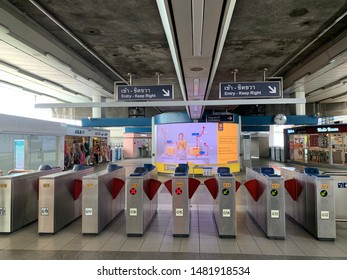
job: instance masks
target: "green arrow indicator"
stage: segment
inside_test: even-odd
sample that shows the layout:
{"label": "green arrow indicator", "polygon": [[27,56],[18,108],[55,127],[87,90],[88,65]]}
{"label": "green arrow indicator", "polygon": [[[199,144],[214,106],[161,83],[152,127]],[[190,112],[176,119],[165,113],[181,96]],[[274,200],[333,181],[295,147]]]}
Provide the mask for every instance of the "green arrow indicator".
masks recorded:
{"label": "green arrow indicator", "polygon": [[276,189],[272,189],[271,192],[272,197],[273,196],[277,196],[278,192]]}
{"label": "green arrow indicator", "polygon": [[326,197],[328,194],[329,193],[325,190],[322,190],[320,193],[320,194],[322,197]]}
{"label": "green arrow indicator", "polygon": [[229,193],[229,189],[223,189],[222,191],[223,195],[228,195]]}

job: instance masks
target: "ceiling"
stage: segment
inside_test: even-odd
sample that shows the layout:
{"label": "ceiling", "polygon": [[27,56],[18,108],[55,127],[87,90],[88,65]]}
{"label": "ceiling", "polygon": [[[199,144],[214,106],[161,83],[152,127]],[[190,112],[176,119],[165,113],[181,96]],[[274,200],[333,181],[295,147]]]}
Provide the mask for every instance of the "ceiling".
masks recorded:
{"label": "ceiling", "polygon": [[[29,93],[52,97],[52,103],[73,103],[107,102],[114,105],[114,84],[126,84],[131,79],[133,85],[173,84],[175,101],[215,100],[219,100],[219,83],[224,82],[261,81],[270,77],[283,77],[284,98],[305,97],[307,103],[347,102],[347,0],[302,0],[298,1],[278,0],[156,0],[66,0],[62,1],[40,0],[8,0],[0,2],[0,86],[21,88]],[[220,110],[251,115],[251,106],[244,100],[234,103],[225,100],[213,107],[207,102],[202,105],[185,105],[176,107],[172,101],[156,108],[162,112],[185,110],[193,118],[200,118],[205,110]],[[271,101],[281,105],[281,100]],[[259,104],[267,104],[263,99]]]}

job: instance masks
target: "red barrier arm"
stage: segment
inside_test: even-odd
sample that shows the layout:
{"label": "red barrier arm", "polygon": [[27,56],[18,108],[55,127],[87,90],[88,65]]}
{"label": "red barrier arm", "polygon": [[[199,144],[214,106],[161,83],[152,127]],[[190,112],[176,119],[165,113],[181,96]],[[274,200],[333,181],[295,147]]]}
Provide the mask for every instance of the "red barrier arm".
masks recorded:
{"label": "red barrier arm", "polygon": [[150,179],[148,183],[144,186],[144,190],[150,200],[152,200],[159,189],[161,185],[161,182],[155,179]]}
{"label": "red barrier arm", "polygon": [[293,179],[286,180],[284,183],[286,189],[294,201],[297,201],[303,189],[299,184],[297,180],[298,179],[293,178]]}
{"label": "red barrier arm", "polygon": [[256,179],[252,179],[244,183],[245,186],[248,191],[252,197],[255,201],[259,201],[258,200],[262,194],[264,190],[259,184],[258,184]]}
{"label": "red barrier arm", "polygon": [[191,199],[199,185],[200,185],[200,181],[194,178],[187,178],[189,179],[188,183],[189,199]]}
{"label": "red barrier arm", "polygon": [[217,198],[218,190],[218,183],[216,178],[212,178],[205,180],[204,183],[209,191],[213,198],[215,199]]}
{"label": "red barrier arm", "polygon": [[164,184],[167,189],[172,196],[172,179],[168,179],[170,180],[167,180]]}
{"label": "red barrier arm", "polygon": [[38,178],[36,186],[37,196],[37,200],[39,200],[39,178]]}
{"label": "red barrier arm", "polygon": [[121,179],[117,178],[113,178],[112,187],[112,196],[114,200],[118,195],[124,186],[125,185],[125,181]]}
{"label": "red barrier arm", "polygon": [[75,179],[74,181],[73,198],[75,200],[77,200],[79,197],[82,191],[82,180],[80,179]]}
{"label": "red barrier arm", "polygon": [[241,182],[240,182],[236,180],[235,182],[236,188],[236,193],[241,185]]}

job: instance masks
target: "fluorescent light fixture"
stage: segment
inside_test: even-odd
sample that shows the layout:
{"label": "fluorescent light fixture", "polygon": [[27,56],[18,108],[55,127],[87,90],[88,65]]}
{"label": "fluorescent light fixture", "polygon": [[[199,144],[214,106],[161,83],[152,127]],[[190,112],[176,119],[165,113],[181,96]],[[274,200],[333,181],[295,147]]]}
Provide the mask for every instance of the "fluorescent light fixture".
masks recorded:
{"label": "fluorescent light fixture", "polygon": [[[167,1],[161,0],[156,0],[158,8],[162,22],[168,42],[171,54],[176,72],[183,98],[185,102],[187,99],[185,84],[183,80],[183,74],[181,70],[182,69],[175,36],[174,33],[174,29],[172,21],[171,16],[169,5]],[[188,116],[190,113],[188,107],[186,105],[186,109]]]}
{"label": "fluorescent light fixture", "polygon": [[199,84],[200,80],[198,79],[194,79],[193,84],[193,94],[194,96],[198,96],[199,94]]}
{"label": "fluorescent light fixture", "polygon": [[18,72],[19,70],[20,69],[12,65],[2,61],[0,61],[0,66],[3,66],[13,71]]}
{"label": "fluorescent light fixture", "polygon": [[203,32],[204,12],[204,0],[192,0],[192,24],[193,52],[193,56],[201,56],[202,52],[202,40]]}
{"label": "fluorescent light fixture", "polygon": [[2,33],[6,33],[6,34],[10,33],[10,30],[5,26],[1,24],[0,25],[0,32]]}
{"label": "fluorescent light fixture", "polygon": [[215,53],[212,66],[211,69],[207,88],[206,93],[207,93],[205,98],[208,99],[208,98],[210,94],[213,82],[217,69],[219,62],[223,49],[224,44],[227,34],[229,30],[230,22],[232,17],[236,2],[236,0],[229,0],[231,1],[226,1],[225,10],[225,12],[222,19],[222,24],[220,25],[220,29],[219,36],[217,40],[217,44],[215,49]]}
{"label": "fluorescent light fixture", "polygon": [[7,81],[0,81],[0,86],[10,89],[15,90],[23,90],[23,88],[14,84],[6,82]]}
{"label": "fluorescent light fixture", "polygon": [[60,85],[56,83],[52,82],[48,80],[43,80],[44,83],[48,85],[48,86],[53,88],[57,90],[63,90],[63,87]]}

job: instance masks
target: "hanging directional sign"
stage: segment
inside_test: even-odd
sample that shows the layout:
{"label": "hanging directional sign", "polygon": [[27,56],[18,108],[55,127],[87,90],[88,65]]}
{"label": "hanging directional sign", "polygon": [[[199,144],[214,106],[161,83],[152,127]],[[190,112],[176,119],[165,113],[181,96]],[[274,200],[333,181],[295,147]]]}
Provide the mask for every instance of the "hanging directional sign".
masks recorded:
{"label": "hanging directional sign", "polygon": [[229,83],[220,83],[219,98],[243,98],[241,99],[248,98],[277,98],[282,97],[282,92],[281,83],[278,81],[265,81],[263,82],[251,82]]}
{"label": "hanging directional sign", "polygon": [[128,100],[161,100],[172,99],[174,98],[173,89],[173,85],[159,85],[139,86],[135,86],[121,85],[116,87],[116,94],[119,100],[125,101]]}
{"label": "hanging directional sign", "polygon": [[233,113],[228,115],[206,115],[206,122],[235,122]]}

